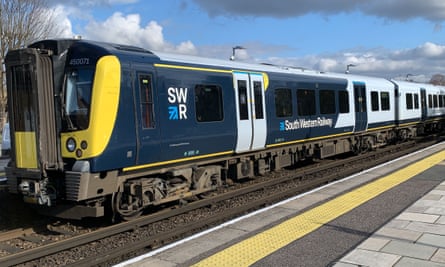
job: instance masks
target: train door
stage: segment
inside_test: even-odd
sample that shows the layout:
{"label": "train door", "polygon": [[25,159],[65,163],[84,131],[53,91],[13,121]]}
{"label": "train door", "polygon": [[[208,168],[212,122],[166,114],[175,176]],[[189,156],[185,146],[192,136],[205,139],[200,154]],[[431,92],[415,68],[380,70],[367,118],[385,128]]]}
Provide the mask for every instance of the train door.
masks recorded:
{"label": "train door", "polygon": [[11,141],[12,145],[11,156],[14,167],[22,169],[39,169],[43,172],[51,168],[56,168],[64,165],[59,160],[59,153],[56,148],[58,144],[56,130],[53,81],[52,62],[50,55],[46,52],[35,49],[21,49],[23,50],[10,51],[6,58],[7,83]]}
{"label": "train door", "polygon": [[421,117],[422,121],[426,120],[427,116],[427,101],[426,90],[423,88],[420,89],[421,107]]}
{"label": "train door", "polygon": [[365,131],[367,128],[367,116],[366,95],[366,87],[365,83],[354,83],[353,85],[354,89],[355,113],[355,127],[354,132]]}
{"label": "train door", "polygon": [[137,140],[136,164],[145,164],[159,161],[160,155],[159,125],[155,119],[155,106],[156,100],[155,82],[153,73],[145,71],[136,71],[134,83],[135,91],[135,96],[137,123],[136,130]]}
{"label": "train door", "polygon": [[258,73],[238,72],[234,72],[234,86],[236,94],[237,127],[237,137],[236,152],[244,152],[264,148],[265,146],[267,130],[265,107],[265,94],[263,76]]}

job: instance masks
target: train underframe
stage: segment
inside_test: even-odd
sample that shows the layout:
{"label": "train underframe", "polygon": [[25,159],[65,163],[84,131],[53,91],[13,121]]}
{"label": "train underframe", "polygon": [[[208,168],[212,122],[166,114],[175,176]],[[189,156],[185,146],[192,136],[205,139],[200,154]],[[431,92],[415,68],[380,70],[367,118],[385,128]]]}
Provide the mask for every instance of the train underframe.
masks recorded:
{"label": "train underframe", "polygon": [[[269,172],[292,166],[308,159],[323,159],[346,153],[352,153],[359,154],[389,144],[409,140],[420,134],[436,131],[442,128],[442,122],[432,125],[425,125],[421,124],[403,128],[391,128],[334,138],[301,143],[222,158],[216,158],[184,165],[180,165],[154,170],[127,172],[112,171],[100,173],[92,173],[77,171],[67,171],[63,173],[50,173],[48,178],[39,181],[34,187],[47,188],[63,188],[63,192],[47,190],[36,199],[51,199],[55,205],[48,207],[39,206],[40,212],[53,216],[72,219],[80,219],[84,217],[100,217],[105,215],[108,210],[124,219],[132,219],[138,217],[145,209],[177,201],[182,201],[194,196],[203,196],[229,182],[263,175]],[[47,186],[55,181],[60,181],[59,177],[64,177],[62,186]],[[19,187],[28,181],[20,180]],[[24,195],[25,199],[31,196]]]}

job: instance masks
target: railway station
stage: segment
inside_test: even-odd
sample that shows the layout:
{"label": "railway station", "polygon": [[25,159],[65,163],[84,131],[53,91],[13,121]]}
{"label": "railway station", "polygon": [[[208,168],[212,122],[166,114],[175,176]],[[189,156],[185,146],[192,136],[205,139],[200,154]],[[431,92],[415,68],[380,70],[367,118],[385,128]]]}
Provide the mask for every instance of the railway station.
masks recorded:
{"label": "railway station", "polygon": [[233,220],[206,231],[119,264],[115,266],[292,266],[445,266],[445,182],[445,144],[444,142],[411,154],[294,197],[277,204]]}
{"label": "railway station", "polygon": [[366,266],[445,266],[445,76],[441,62],[445,49],[438,34],[445,19],[445,5],[432,0],[408,4],[399,0],[361,4],[340,1],[322,5],[314,1],[251,2],[182,0],[173,2],[123,1],[31,1],[0,1],[2,24],[0,108],[0,266]]}
{"label": "railway station", "polygon": [[[358,261],[350,251],[440,183],[440,163],[445,160],[440,135],[445,128],[445,86],[356,75],[303,70],[272,65],[252,64],[150,51],[139,47],[87,40],[60,39],[38,41],[27,48],[11,51],[6,59],[10,135],[12,142],[11,157],[4,170],[9,194],[34,211],[47,216],[43,230],[17,234],[0,244],[0,265],[15,265],[31,261],[39,266],[55,260],[57,264],[110,265],[212,227],[216,227],[177,245],[170,245],[141,259],[135,265],[196,266],[324,266],[338,264],[367,264]],[[89,234],[87,239],[70,220],[86,221],[100,218],[111,224],[98,227],[79,223]],[[21,90],[23,73],[17,66],[40,82],[26,85],[27,90]],[[222,223],[263,207],[269,208],[218,226]],[[421,151],[390,164],[386,163],[416,151]],[[431,257],[414,259],[429,260],[438,258],[437,251]],[[38,71],[28,68],[30,57]],[[92,256],[87,253],[93,247],[99,254]],[[29,119],[27,110],[40,119]],[[59,102],[54,100],[54,93],[60,96]],[[22,249],[26,241],[31,249]],[[367,169],[386,162],[379,168]],[[273,204],[292,197],[279,205]],[[70,256],[60,255],[69,250]],[[403,260],[400,254],[395,263]],[[14,229],[11,223],[4,227]]]}

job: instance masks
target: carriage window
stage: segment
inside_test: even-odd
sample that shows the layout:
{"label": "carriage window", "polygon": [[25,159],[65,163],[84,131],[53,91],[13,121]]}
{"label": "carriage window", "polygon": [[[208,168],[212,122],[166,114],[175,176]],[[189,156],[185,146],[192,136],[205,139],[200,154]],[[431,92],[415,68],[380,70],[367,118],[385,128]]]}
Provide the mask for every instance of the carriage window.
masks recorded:
{"label": "carriage window", "polygon": [[223,121],[223,108],[222,91],[221,87],[213,85],[197,85],[195,88],[195,98],[196,118],[198,122],[202,122]]}
{"label": "carriage window", "polygon": [[415,109],[419,109],[419,96],[418,94],[414,94],[414,105]]}
{"label": "carriage window", "polygon": [[406,109],[410,110],[413,109],[413,98],[411,93],[407,93],[406,96]]}
{"label": "carriage window", "polygon": [[335,92],[332,90],[320,90],[319,94],[320,108],[320,113],[323,114],[334,114],[335,112]]}
{"label": "carriage window", "polygon": [[381,104],[381,108],[383,111],[390,110],[390,103],[389,96],[389,92],[381,92],[380,95]]}
{"label": "carriage window", "polygon": [[442,108],[444,107],[443,95],[439,95],[438,98],[439,96],[439,107]]}
{"label": "carriage window", "polygon": [[255,118],[258,119],[264,119],[263,108],[262,87],[262,83],[257,81],[255,81],[253,82],[254,92],[255,110]]}
{"label": "carriage window", "polygon": [[433,103],[432,96],[430,93],[428,96],[428,106],[429,108],[433,108]]}
{"label": "carriage window", "polygon": [[276,116],[279,117],[289,117],[293,116],[292,95],[291,89],[285,88],[281,89],[276,89],[275,92],[275,104]]}
{"label": "carriage window", "polygon": [[434,108],[437,108],[438,106],[438,97],[439,96],[435,95],[433,97]]}
{"label": "carriage window", "polygon": [[339,109],[340,113],[349,113],[349,96],[347,91],[340,91],[338,92],[339,104]]}
{"label": "carriage window", "polygon": [[139,78],[140,91],[141,109],[141,113],[142,127],[146,129],[147,128],[154,128],[153,105],[152,87],[151,80],[151,76],[147,75],[140,75]]}
{"label": "carriage window", "polygon": [[238,94],[239,106],[239,112],[240,120],[247,120],[249,119],[248,110],[247,91],[247,81],[243,80],[238,80],[238,90],[239,96]]}
{"label": "carriage window", "polygon": [[314,90],[298,89],[297,91],[297,95],[298,115],[301,116],[306,116],[315,115],[316,113],[316,109],[315,92]]}
{"label": "carriage window", "polygon": [[371,94],[371,105],[372,111],[378,111],[379,109],[379,101],[378,92],[374,91],[372,91]]}

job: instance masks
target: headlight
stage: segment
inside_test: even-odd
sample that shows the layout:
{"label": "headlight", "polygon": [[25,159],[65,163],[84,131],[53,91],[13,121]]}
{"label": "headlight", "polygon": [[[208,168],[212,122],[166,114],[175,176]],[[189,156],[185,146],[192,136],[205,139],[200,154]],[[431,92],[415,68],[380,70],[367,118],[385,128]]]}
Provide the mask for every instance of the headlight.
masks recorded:
{"label": "headlight", "polygon": [[74,152],[76,148],[76,141],[72,138],[68,138],[68,140],[66,142],[66,147],[69,152]]}
{"label": "headlight", "polygon": [[83,140],[80,145],[83,150],[87,149],[88,145],[88,143],[84,140]]}

